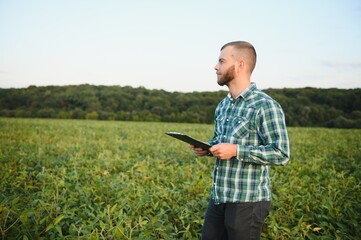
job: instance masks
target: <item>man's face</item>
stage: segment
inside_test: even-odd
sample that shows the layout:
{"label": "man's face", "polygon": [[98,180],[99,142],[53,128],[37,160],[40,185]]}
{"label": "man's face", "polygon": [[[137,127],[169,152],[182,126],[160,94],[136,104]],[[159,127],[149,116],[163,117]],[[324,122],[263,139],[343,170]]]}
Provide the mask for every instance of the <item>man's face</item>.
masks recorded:
{"label": "man's face", "polygon": [[232,53],[233,47],[228,46],[221,51],[219,59],[217,64],[215,67],[216,72],[217,76],[217,83],[221,86],[227,85],[228,86],[231,81],[235,78],[235,62],[233,56],[232,58]]}
{"label": "man's face", "polygon": [[235,75],[235,67],[236,66],[232,65],[223,73],[217,74],[217,82],[220,86],[224,86],[224,85],[228,86],[229,83],[234,79]]}

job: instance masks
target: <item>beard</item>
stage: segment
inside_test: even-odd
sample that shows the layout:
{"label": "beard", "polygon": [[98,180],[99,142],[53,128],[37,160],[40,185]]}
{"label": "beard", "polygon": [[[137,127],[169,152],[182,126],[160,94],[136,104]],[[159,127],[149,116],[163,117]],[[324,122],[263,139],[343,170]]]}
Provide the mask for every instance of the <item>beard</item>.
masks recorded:
{"label": "beard", "polygon": [[221,75],[217,75],[217,83],[221,86],[228,85],[234,79],[235,75],[235,68],[234,64],[231,68],[230,66],[225,73]]}

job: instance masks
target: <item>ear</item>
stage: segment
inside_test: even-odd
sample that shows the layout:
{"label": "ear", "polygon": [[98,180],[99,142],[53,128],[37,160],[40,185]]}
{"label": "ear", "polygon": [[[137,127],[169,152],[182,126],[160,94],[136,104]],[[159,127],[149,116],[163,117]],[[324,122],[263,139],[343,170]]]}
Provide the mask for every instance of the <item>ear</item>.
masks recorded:
{"label": "ear", "polygon": [[244,61],[243,60],[239,60],[236,64],[236,71],[239,73],[245,71],[246,65]]}

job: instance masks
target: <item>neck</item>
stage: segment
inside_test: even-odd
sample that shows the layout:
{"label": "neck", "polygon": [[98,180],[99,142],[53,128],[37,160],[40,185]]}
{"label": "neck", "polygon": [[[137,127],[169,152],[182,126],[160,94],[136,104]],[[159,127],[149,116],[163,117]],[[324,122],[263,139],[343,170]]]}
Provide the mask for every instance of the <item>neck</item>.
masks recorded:
{"label": "neck", "polygon": [[228,86],[230,94],[231,94],[232,98],[234,98],[238,96],[246,89],[251,85],[250,78],[246,78],[248,79],[242,80],[232,79],[234,80],[230,82]]}

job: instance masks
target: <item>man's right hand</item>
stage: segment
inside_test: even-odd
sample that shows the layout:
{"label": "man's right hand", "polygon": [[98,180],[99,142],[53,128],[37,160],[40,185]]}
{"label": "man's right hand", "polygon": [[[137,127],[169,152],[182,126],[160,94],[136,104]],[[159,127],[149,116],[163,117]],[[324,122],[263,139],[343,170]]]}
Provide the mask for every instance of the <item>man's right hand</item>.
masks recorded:
{"label": "man's right hand", "polygon": [[197,156],[204,156],[208,154],[208,151],[201,148],[197,148],[193,145],[189,145],[189,146],[194,152]]}

